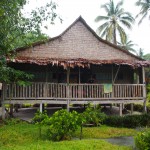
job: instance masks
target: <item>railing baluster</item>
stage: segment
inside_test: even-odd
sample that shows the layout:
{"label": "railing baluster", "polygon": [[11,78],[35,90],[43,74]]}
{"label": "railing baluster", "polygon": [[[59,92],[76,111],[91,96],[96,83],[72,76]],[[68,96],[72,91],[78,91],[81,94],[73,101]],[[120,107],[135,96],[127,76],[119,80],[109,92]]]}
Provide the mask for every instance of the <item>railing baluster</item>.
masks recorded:
{"label": "railing baluster", "polygon": [[[96,99],[107,98],[105,99],[114,98],[120,98],[124,99],[124,98],[128,99],[132,98],[133,100],[134,96],[136,98],[140,97],[142,100],[143,94],[143,84],[115,84],[114,83],[113,88],[111,93],[104,93],[104,85],[102,84],[69,84],[69,86],[70,98],[74,99],[78,98],[79,99],[88,99],[86,98],[92,99]],[[13,83],[14,84],[8,84],[7,87],[7,99],[11,98],[11,97],[15,99],[16,98],[20,98],[24,99],[25,98],[30,99],[46,97],[50,99],[55,98],[63,98],[65,99],[67,95],[67,84],[65,83],[51,83],[38,82],[34,83],[31,83],[30,85],[23,87],[25,86],[20,86]]]}

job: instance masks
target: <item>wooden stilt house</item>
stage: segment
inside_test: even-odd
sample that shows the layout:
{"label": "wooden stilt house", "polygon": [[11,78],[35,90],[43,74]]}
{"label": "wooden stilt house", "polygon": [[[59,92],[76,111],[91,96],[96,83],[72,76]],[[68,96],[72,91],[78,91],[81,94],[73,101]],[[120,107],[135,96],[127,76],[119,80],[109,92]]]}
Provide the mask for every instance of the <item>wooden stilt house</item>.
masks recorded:
{"label": "wooden stilt house", "polygon": [[12,67],[34,74],[35,77],[29,86],[21,86],[14,84],[8,84],[3,87],[3,111],[4,109],[4,104],[13,104],[32,103],[30,104],[38,103],[42,105],[43,103],[52,104],[66,104],[68,109],[71,104],[85,104],[89,103],[98,104],[114,104],[112,103],[120,104],[120,108],[122,108],[122,104],[139,102],[145,104],[146,100],[145,77],[144,66],[148,65],[145,61],[123,49],[100,38],[88,25],[83,19],[84,18],[80,17],[60,35],[54,38],[49,39],[47,42],[41,42],[35,43],[30,47],[20,48],[16,50],[17,53],[16,58],[8,63]]}

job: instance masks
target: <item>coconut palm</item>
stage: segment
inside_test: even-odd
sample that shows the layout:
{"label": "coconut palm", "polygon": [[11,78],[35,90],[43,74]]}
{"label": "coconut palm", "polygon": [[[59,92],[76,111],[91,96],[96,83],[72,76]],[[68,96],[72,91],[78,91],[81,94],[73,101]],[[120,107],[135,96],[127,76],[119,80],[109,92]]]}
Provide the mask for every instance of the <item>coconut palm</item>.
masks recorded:
{"label": "coconut palm", "polygon": [[118,41],[118,45],[124,49],[128,51],[136,53],[136,51],[133,47],[137,45],[132,42],[134,41],[132,41],[127,38],[126,37],[123,41],[122,39],[120,44]]}
{"label": "coconut palm", "polygon": [[129,12],[125,12],[123,8],[120,7],[123,5],[123,1],[118,2],[116,6],[115,5],[113,1],[114,0],[110,0],[110,2],[103,5],[101,5],[101,8],[105,9],[105,10],[107,14],[106,16],[97,16],[95,20],[95,22],[104,21],[103,24],[102,24],[98,27],[97,32],[101,37],[104,37],[105,35],[106,40],[107,40],[115,44],[117,44],[117,40],[116,37],[118,33],[121,39],[126,38],[126,34],[124,29],[123,26],[123,25],[129,29],[131,29],[132,25],[133,21],[134,23],[134,18],[132,16]]}
{"label": "coconut palm", "polygon": [[140,48],[137,53],[137,56],[141,57],[142,59],[144,55],[144,54],[143,50],[144,49]]}
{"label": "coconut palm", "polygon": [[138,15],[137,14],[137,18],[138,16],[142,16],[139,22],[139,25],[143,20],[143,19],[147,17],[148,15],[150,19],[150,13],[149,15],[150,9],[150,0],[139,0],[136,2],[136,6],[142,7],[141,8],[141,9]]}

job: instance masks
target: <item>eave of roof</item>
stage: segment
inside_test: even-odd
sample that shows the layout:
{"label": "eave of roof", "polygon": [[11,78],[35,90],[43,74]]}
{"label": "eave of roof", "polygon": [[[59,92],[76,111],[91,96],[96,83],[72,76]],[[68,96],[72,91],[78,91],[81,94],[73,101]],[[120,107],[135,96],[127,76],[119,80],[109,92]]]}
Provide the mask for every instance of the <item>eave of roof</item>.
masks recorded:
{"label": "eave of roof", "polygon": [[129,61],[125,60],[118,59],[110,60],[89,60],[80,58],[76,59],[64,59],[58,58],[60,59],[56,58],[43,58],[45,59],[37,58],[31,59],[27,57],[28,58],[22,57],[18,57],[12,60],[8,59],[7,61],[9,62],[20,63],[37,64],[38,65],[47,65],[51,64],[52,66],[56,65],[54,66],[62,66],[66,69],[68,66],[72,68],[76,67],[76,66],[84,68],[87,67],[91,67],[89,66],[93,64],[98,65],[113,64],[116,65],[127,65],[133,68],[136,68],[144,66],[150,66],[150,61],[139,61],[127,60]]}

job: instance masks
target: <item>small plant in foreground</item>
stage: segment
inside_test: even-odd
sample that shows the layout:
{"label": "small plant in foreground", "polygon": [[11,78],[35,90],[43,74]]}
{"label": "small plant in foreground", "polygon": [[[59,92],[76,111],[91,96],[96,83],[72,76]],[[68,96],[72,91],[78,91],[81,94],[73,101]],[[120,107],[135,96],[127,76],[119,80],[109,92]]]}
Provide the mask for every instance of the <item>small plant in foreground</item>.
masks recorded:
{"label": "small plant in foreground", "polygon": [[2,122],[4,122],[4,124],[9,125],[15,125],[20,123],[22,121],[20,119],[12,118],[8,118],[10,119],[6,119]]}
{"label": "small plant in foreground", "polygon": [[42,123],[45,119],[49,118],[46,111],[42,112],[41,112],[38,110],[35,114],[34,118],[32,120],[33,123],[37,124]]}
{"label": "small plant in foreground", "polygon": [[101,109],[99,108],[95,108],[88,106],[86,110],[83,112],[83,116],[85,120],[85,123],[83,124],[94,124],[92,125],[97,126],[101,124],[105,118],[107,116],[103,113],[101,113]]}
{"label": "small plant in foreground", "polygon": [[138,150],[150,150],[150,130],[146,131],[143,131],[137,134],[137,136],[135,138],[135,143],[137,149],[138,147]]}
{"label": "small plant in foreground", "polygon": [[46,111],[42,112],[41,112],[38,110],[35,114],[34,118],[32,120],[33,123],[39,126],[39,135],[41,138],[42,126],[45,125],[45,121],[49,119],[49,118]]}
{"label": "small plant in foreground", "polygon": [[67,110],[63,109],[61,110],[60,110],[54,113],[52,117],[49,118],[49,121],[50,125],[47,133],[49,138],[54,141],[66,140],[70,140],[71,139],[73,134],[78,128],[79,127],[80,127],[82,123],[82,119],[81,115],[76,112],[77,111],[68,112]]}

